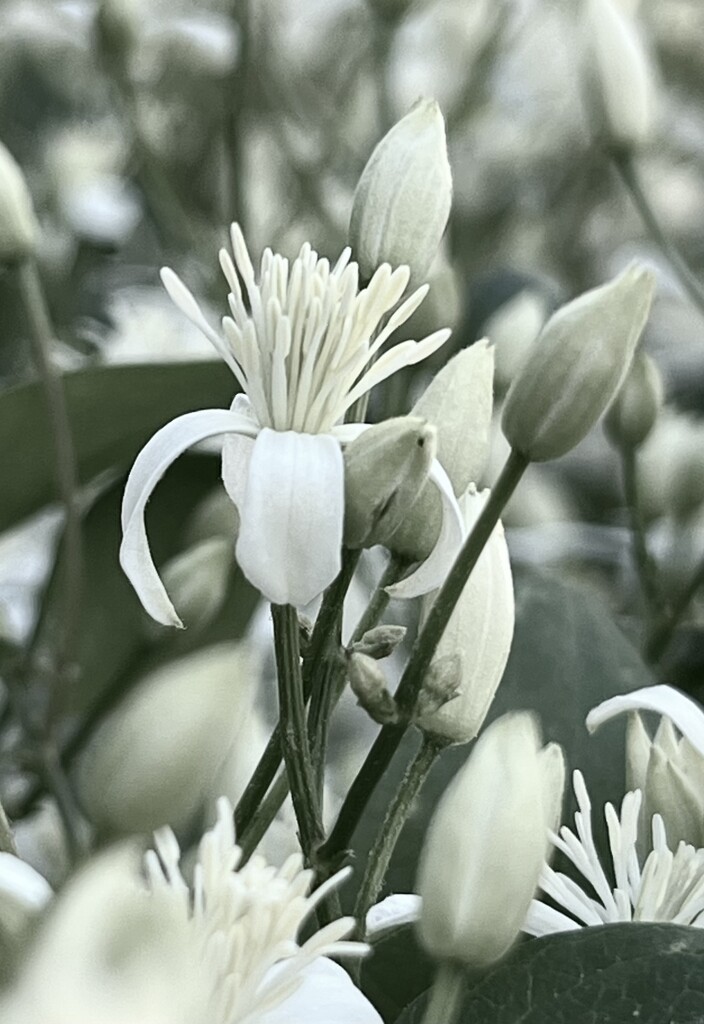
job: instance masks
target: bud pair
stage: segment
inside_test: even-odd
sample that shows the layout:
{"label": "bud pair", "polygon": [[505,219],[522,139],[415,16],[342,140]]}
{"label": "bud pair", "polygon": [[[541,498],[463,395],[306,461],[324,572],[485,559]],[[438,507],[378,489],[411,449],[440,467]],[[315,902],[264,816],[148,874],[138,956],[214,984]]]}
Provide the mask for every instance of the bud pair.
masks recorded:
{"label": "bud pair", "polygon": [[531,714],[523,712],[503,716],[482,734],[469,758],[446,791],[431,822],[421,858],[417,890],[422,898],[420,937],[425,948],[436,959],[457,961],[479,969],[488,966],[506,953],[522,927],[549,848],[548,831],[558,825],[564,782],[564,762],[560,747],[553,743],[542,749],[537,723]]}

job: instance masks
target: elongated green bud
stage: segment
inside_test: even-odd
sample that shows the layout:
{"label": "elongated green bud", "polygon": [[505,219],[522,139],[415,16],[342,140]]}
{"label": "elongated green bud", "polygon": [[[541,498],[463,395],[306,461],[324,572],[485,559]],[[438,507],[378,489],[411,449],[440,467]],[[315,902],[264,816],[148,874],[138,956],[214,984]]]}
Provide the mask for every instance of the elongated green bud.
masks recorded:
{"label": "elongated green bud", "polygon": [[424,279],[437,250],[449,217],[452,193],[452,181],[447,152],[444,120],[437,102],[425,99],[417,102],[408,114],[392,127],[375,148],[361,176],[355,192],[349,230],[349,239],[363,279],[369,279],[381,264],[388,263],[392,266],[408,265],[414,280]]}
{"label": "elongated green bud", "polygon": [[627,373],[650,309],[655,285],[654,275],[642,265],[633,264],[613,281],[585,293],[561,308],[549,320],[533,346],[529,357],[510,388],[503,411],[502,429],[511,446],[531,461],[546,461],[564,455],[583,439],[609,405]]}
{"label": "elongated green bud", "polygon": [[31,198],[24,175],[14,158],[4,145],[0,142],[0,262],[13,262],[24,259],[35,252],[38,228]]}
{"label": "elongated green bud", "polygon": [[[412,410],[412,416],[420,416],[434,425],[437,431],[437,457],[449,477],[456,495],[461,496],[470,484],[481,478],[488,456],[493,397],[494,349],[483,339],[454,356],[433,379]],[[406,517],[389,542],[391,550],[413,561],[425,559],[429,555],[438,539],[442,518],[441,501],[435,488],[426,483]]]}
{"label": "elongated green bud", "polygon": [[427,479],[431,464],[436,452],[436,430],[421,417],[411,416],[391,419],[372,426],[346,448],[344,455],[345,479],[345,508],[344,541],[346,546],[354,548],[385,544],[407,514]]}
{"label": "elongated green bud", "polygon": [[663,404],[663,384],[657,365],[647,354],[637,351],[630,370],[616,398],[607,413],[604,424],[607,437],[617,447],[635,449],[641,446],[652,430]]}

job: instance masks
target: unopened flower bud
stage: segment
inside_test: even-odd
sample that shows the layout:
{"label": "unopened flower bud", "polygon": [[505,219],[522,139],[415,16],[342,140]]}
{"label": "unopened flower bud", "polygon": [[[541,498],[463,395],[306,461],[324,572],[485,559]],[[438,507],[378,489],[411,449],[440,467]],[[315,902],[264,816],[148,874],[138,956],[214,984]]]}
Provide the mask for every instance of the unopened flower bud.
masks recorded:
{"label": "unopened flower bud", "polygon": [[348,660],[348,676],[351,688],[359,703],[375,722],[382,724],[397,722],[398,716],[395,700],[387,688],[385,675],[374,658],[359,653],[353,653]]}
{"label": "unopened flower bud", "polygon": [[344,453],[345,493],[344,544],[356,548],[384,544],[397,528],[417,498],[427,478],[436,450],[436,429],[417,415],[383,421],[369,428],[347,447]]}
{"label": "unopened flower bud", "polygon": [[422,721],[433,715],[450,702],[455,702],[461,693],[462,675],[462,657],[458,652],[435,657],[423,681],[422,687],[416,703],[415,713],[414,717],[416,724],[422,728]]}
{"label": "unopened flower bud", "polygon": [[365,632],[361,639],[353,645],[354,652],[368,656],[376,660],[382,660],[390,656],[403,640],[407,631],[405,626],[389,624],[375,627]]}
{"label": "unopened flower bud", "polygon": [[557,458],[570,450],[583,439],[609,405],[627,373],[649,312],[655,285],[654,275],[643,266],[634,263],[613,281],[585,293],[561,308],[549,320],[531,349],[530,356],[515,379],[506,398],[502,421],[503,431],[512,448],[530,460],[539,462]]}
{"label": "unopened flower bud", "polygon": [[486,730],[442,798],[429,827],[421,858],[417,889],[423,900],[419,930],[422,944],[435,959],[458,961],[479,969],[492,964],[507,952],[523,925],[549,847],[548,830],[554,826],[555,808],[564,788],[564,761],[556,745],[541,749],[538,725],[530,713],[504,715]]}
{"label": "unopened flower bud", "polygon": [[[225,599],[232,563],[231,555],[233,547],[232,540],[221,537],[213,537],[195,545],[171,559],[164,568],[162,574],[164,582],[180,617],[186,626],[198,630],[204,628],[214,617],[220,609]],[[154,633],[161,634],[160,628],[150,620],[148,627]]]}
{"label": "unopened flower bud", "polygon": [[432,262],[447,224],[451,205],[452,181],[447,152],[444,121],[438,105],[434,100],[419,100],[405,117],[395,124],[377,145],[363,171],[355,192],[349,230],[349,239],[363,279],[369,279],[381,264],[388,263],[392,266],[408,265],[414,280],[423,280]]}
{"label": "unopened flower bud", "polygon": [[635,355],[629,372],[613,403],[607,413],[604,424],[607,437],[617,447],[628,449],[635,449],[641,446],[653,428],[663,403],[663,384],[657,365],[647,354],[639,351]]}
{"label": "unopened flower bud", "polygon": [[11,154],[4,145],[0,142],[0,262],[13,262],[20,261],[33,254],[36,246],[38,227],[30,194],[22,171]]}
{"label": "unopened flower bud", "polygon": [[[500,522],[495,528],[465,586],[437,648],[436,658],[455,653],[460,656],[462,669],[459,697],[435,711],[419,715],[416,722],[424,731],[440,736],[453,743],[464,743],[474,738],[481,728],[504,672],[513,639],[515,616],[513,585],[508,549]],[[488,497],[488,490],[480,494],[470,491],[459,500],[468,532],[472,529]],[[436,595],[429,595],[424,599],[422,614],[427,615]]]}
{"label": "unopened flower bud", "polygon": [[639,453],[638,470],[638,486],[643,515],[648,519],[654,519],[672,513],[679,519],[685,519],[698,509],[704,500],[704,421],[665,406]]}
{"label": "unopened flower bud", "polygon": [[[433,379],[414,406],[411,415],[423,417],[437,429],[437,457],[449,477],[456,496],[462,495],[470,484],[479,480],[485,469],[488,457],[493,398],[494,349],[486,340],[481,340],[454,356]],[[438,539],[442,520],[441,500],[435,488],[426,483],[422,488],[413,506],[390,540],[388,545],[392,551],[413,561],[422,560],[429,555]]]}
{"label": "unopened flower bud", "polygon": [[76,771],[76,784],[81,803],[91,821],[103,831],[114,834],[144,833],[166,824],[178,829],[186,825],[210,795],[210,786],[249,717],[256,688],[252,686],[252,664],[247,650],[241,644],[223,643],[185,656],[156,669],[146,676],[96,731],[79,760]]}
{"label": "unopened flower bud", "polygon": [[640,146],[649,140],[654,130],[656,107],[656,85],[653,65],[647,52],[635,18],[615,0],[589,0],[586,7],[585,32],[589,64],[589,78],[594,89],[593,102],[596,116],[602,123],[600,127],[612,145],[628,149]]}
{"label": "unopened flower bud", "polygon": [[507,389],[525,361],[531,346],[536,339],[547,318],[548,311],[546,298],[537,291],[526,289],[516,294],[494,312],[484,324],[482,331],[489,339],[494,347],[496,370],[495,376],[497,387],[503,391]]}

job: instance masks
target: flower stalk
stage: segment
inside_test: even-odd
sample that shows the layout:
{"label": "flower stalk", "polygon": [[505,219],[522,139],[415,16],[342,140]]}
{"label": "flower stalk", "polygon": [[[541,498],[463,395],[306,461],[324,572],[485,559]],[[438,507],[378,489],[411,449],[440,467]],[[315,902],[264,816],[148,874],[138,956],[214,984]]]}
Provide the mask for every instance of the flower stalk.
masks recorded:
{"label": "flower stalk", "polygon": [[289,605],[271,605],[278,681],[281,746],[299,831],[301,845],[306,859],[310,862],[316,847],[324,837],[307,729],[299,647],[298,618],[295,608]]}
{"label": "flower stalk", "polygon": [[449,961],[439,964],[422,1024],[453,1024],[459,1011],[465,983],[464,973],[460,965]]}

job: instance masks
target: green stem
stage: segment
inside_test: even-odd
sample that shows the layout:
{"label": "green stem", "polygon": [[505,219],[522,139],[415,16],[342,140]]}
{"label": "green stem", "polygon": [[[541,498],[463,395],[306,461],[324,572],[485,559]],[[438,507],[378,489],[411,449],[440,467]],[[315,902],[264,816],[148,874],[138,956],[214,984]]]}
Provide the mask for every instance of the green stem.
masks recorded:
{"label": "green stem", "polygon": [[299,629],[296,609],[289,605],[271,605],[274,628],[274,638],[278,680],[279,706],[279,721],[282,750],[303,852],[308,863],[312,862],[314,852],[324,835],[316,794],[317,790],[311,757],[306,720],[299,648]]}
{"label": "green stem", "polygon": [[644,646],[644,655],[647,661],[652,664],[657,663],[663,656],[672,638],[677,627],[699,589],[704,585],[704,559],[698,567],[687,585],[672,606],[669,615],[663,616],[652,628]]}
{"label": "green stem", "polygon": [[351,844],[352,837],[378,783],[391,761],[408,727],[422,683],[436,649],[462,591],[503,510],[529,463],[525,456],[513,449],[472,531],[468,537],[435,600],[413,647],[411,655],[396,692],[396,701],[401,717],[401,723],[383,727],[359,771],[345,799],[332,832],[319,851],[319,863],[333,871]]}
{"label": "green stem", "polygon": [[457,1017],[460,1008],[465,985],[465,977],[462,967],[458,964],[450,962],[444,962],[439,965],[431,992],[430,999],[423,1017],[422,1024],[453,1024]]}
{"label": "green stem", "polygon": [[407,769],[405,774],[386,813],[385,819],[377,835],[366,862],[366,867],[358,893],[354,913],[357,923],[357,937],[362,941],[365,933],[365,923],[367,912],[376,900],[384,882],[390,861],[399,837],[417,796],[439,754],[444,749],[445,743],[438,744],[433,738],[425,737],[418,753]]}
{"label": "green stem", "polygon": [[637,471],[637,455],[634,449],[623,446],[621,451],[623,486],[629,521],[633,558],[645,605],[646,620],[650,625],[657,617],[660,605],[660,598],[655,564],[647,548],[646,536],[639,498]]}
{"label": "green stem", "polygon": [[649,234],[673,268],[683,288],[699,311],[704,315],[704,289],[675,244],[662,226],[651,205],[641,183],[636,167],[630,154],[619,152],[612,155],[612,161],[627,189]]}
{"label": "green stem", "polygon": [[289,790],[288,777],[284,771],[278,777],[259,806],[257,812],[237,840],[243,855],[243,863],[247,862],[270,826],[287,797]]}
{"label": "green stem", "polygon": [[[61,637],[57,648],[55,669],[59,680],[73,665],[77,643],[81,594],[82,556],[81,518],[78,503],[78,475],[75,451],[62,379],[52,360],[51,354],[54,336],[41,283],[35,262],[29,259],[18,267],[19,288],[29,324],[34,357],[44,393],[51,426],[51,439],[54,450],[56,486],[64,509],[65,519],[62,544],[64,568]],[[51,701],[60,687],[55,686]]]}

